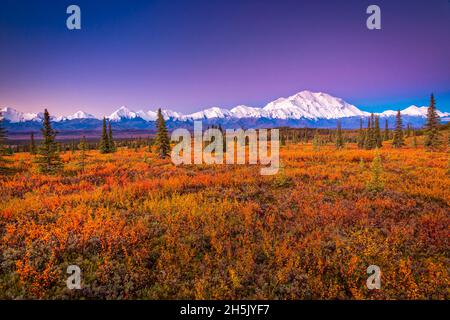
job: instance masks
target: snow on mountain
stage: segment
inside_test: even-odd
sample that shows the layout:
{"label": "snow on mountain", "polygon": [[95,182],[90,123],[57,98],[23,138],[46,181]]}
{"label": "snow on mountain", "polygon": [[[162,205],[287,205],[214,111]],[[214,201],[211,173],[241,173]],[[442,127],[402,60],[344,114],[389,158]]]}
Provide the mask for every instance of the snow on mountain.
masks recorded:
{"label": "snow on mountain", "polygon": [[396,116],[397,112],[398,111],[391,110],[387,110],[381,113],[376,113],[376,115],[383,117],[391,117]]}
{"label": "snow on mountain", "polygon": [[[5,108],[0,108],[0,112],[2,116],[2,119],[4,119],[9,121],[13,123],[28,121],[42,121],[44,116],[45,115],[41,112],[37,113],[24,113],[16,110],[16,109],[8,107],[3,107]],[[53,116],[52,119],[56,119]]]}
{"label": "snow on mountain", "polygon": [[237,118],[256,118],[267,117],[267,112],[261,108],[256,108],[243,105],[239,105],[232,109],[230,111],[233,116]]}
{"label": "snow on mountain", "polygon": [[[181,120],[185,117],[184,116],[183,114],[172,110],[166,109],[161,109],[161,112],[165,120],[173,119],[176,120]],[[156,111],[155,114],[155,120],[157,116],[157,115]],[[149,112],[151,112],[150,110]]]}
{"label": "snow on mountain", "polygon": [[[130,119],[141,118],[146,121],[155,121],[157,118],[157,112],[152,110],[146,111],[140,110],[135,112],[124,106],[122,106],[111,114],[107,118],[112,121],[119,121],[123,119]],[[163,116],[166,120],[173,119],[180,119],[184,117],[181,113],[174,111],[166,109],[161,110]]]}
{"label": "snow on mountain", "polygon": [[280,98],[267,104],[263,109],[263,110],[267,112],[271,118],[286,119],[298,119],[302,118],[311,119],[334,119],[346,117],[367,116],[370,114],[362,111],[353,105],[349,104],[341,99],[321,92],[316,93],[308,91],[303,91],[287,98]]}
{"label": "snow on mountain", "polygon": [[223,118],[232,117],[233,114],[229,110],[217,107],[213,107],[204,110],[187,115],[184,117],[186,118],[194,120],[206,119],[219,118]]}
{"label": "snow on mountain", "polygon": [[146,111],[140,110],[136,112],[137,117],[139,117],[146,121],[155,121],[157,117],[157,116],[156,112],[150,111]]}
{"label": "snow on mountain", "polygon": [[[426,106],[418,107],[414,105],[411,106],[401,111],[402,114],[412,116],[416,116],[427,117],[428,109],[428,107]],[[444,117],[450,115],[450,113],[447,113],[436,110],[437,115],[440,117]]]}
{"label": "snow on mountain", "polygon": [[401,114],[405,115],[414,116],[419,116],[426,117],[427,115],[428,107],[418,107],[414,105],[411,106],[401,111]]}
{"label": "snow on mountain", "polygon": [[62,116],[55,119],[55,121],[62,121],[78,119],[96,119],[96,117],[94,115],[87,113],[83,111],[78,111],[73,114],[68,116]]}
{"label": "snow on mountain", "polygon": [[23,121],[23,113],[19,112],[16,110],[12,108],[8,107],[5,107],[0,109],[0,114],[1,112],[2,119],[8,120],[11,122],[18,122]]}
{"label": "snow on mountain", "polygon": [[[302,91],[287,98],[279,98],[269,103],[263,108],[258,108],[241,105],[236,106],[230,110],[218,107],[214,107],[190,114],[186,115],[179,112],[166,109],[162,109],[163,117],[167,120],[189,121],[207,119],[231,119],[254,118],[264,118],[278,120],[294,120],[303,119],[312,121],[321,120],[330,120],[342,118],[357,117],[367,117],[371,114],[363,111],[339,98],[320,92]],[[157,112],[152,110],[146,111],[142,110],[134,111],[124,105],[106,117],[112,121],[119,121],[127,119],[142,119],[146,121],[155,121],[157,118]],[[42,121],[43,117],[43,113],[23,113],[12,108],[8,107],[0,108],[3,118],[11,122]],[[420,107],[413,105],[401,111],[402,114],[407,116],[423,118],[427,116],[428,106]],[[80,119],[94,119],[97,117],[83,111],[79,111],[71,115],[56,118],[52,117],[52,120],[57,121]],[[390,109],[378,114],[383,117],[394,117],[398,112]],[[450,116],[449,112],[442,112],[437,110],[437,114],[442,118]]]}
{"label": "snow on mountain", "polygon": [[[415,117],[421,117],[425,118],[427,117],[428,107],[426,106],[419,107],[414,105],[411,106],[406,108],[399,112],[403,115]],[[396,116],[397,112],[398,111],[391,110],[387,110],[383,112],[378,114],[379,115],[385,117],[389,117]],[[444,112],[442,112],[438,110],[436,110],[437,115],[442,118],[450,115],[450,113]]]}
{"label": "snow on mountain", "polygon": [[132,111],[125,106],[123,106],[121,107],[108,116],[106,118],[112,121],[119,121],[123,119],[133,119],[139,117],[138,113]]}

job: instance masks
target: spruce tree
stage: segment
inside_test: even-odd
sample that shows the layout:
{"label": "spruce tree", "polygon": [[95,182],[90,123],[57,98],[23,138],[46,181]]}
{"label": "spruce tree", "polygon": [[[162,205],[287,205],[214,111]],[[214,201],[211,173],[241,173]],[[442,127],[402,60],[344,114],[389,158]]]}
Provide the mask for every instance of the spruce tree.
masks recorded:
{"label": "spruce tree", "polygon": [[6,138],[6,133],[7,133],[3,126],[3,123],[4,119],[1,113],[0,114],[0,154],[3,154],[4,152],[4,146]]}
{"label": "spruce tree", "polygon": [[[218,127],[218,129],[221,133],[223,137],[223,146],[222,150],[225,155],[226,152],[227,145],[226,142],[226,135],[225,131],[221,126],[220,124]],[[259,136],[259,132],[258,130],[258,134]]]}
{"label": "spruce tree", "polygon": [[112,122],[108,121],[108,141],[110,152],[115,152],[116,150],[115,141],[114,143],[113,137],[111,123]]}
{"label": "spruce tree", "polygon": [[5,170],[4,166],[6,162],[7,161],[3,158],[3,154],[4,156],[6,152],[5,148],[6,132],[6,131],[3,126],[4,117],[3,119],[1,112],[0,114],[0,173],[4,172]]}
{"label": "spruce tree", "polygon": [[357,144],[359,149],[360,149],[364,148],[365,136],[363,126],[363,121],[361,117],[360,119],[360,125],[358,135],[358,142]]}
{"label": "spruce tree", "polygon": [[43,126],[41,130],[43,138],[38,150],[38,155],[36,161],[38,168],[41,173],[50,174],[55,173],[63,167],[59,154],[58,149],[58,144],[55,139],[56,139],[57,132],[53,129],[51,125],[49,112],[45,108],[44,115]]}
{"label": "spruce tree", "polygon": [[313,149],[314,151],[318,151],[319,149],[319,136],[317,128],[316,130],[312,141]]}
{"label": "spruce tree", "polygon": [[110,152],[109,139],[107,131],[106,119],[105,117],[103,118],[102,133],[99,147],[100,153],[108,153]]}
{"label": "spruce tree", "polygon": [[342,130],[341,123],[339,120],[337,123],[336,142],[335,140],[336,149],[342,149],[344,146],[344,140],[342,134]]}
{"label": "spruce tree", "polygon": [[72,139],[71,146],[71,150],[72,154],[75,154],[76,150],[76,147],[74,139]]}
{"label": "spruce tree", "polygon": [[413,137],[412,144],[413,149],[414,148],[417,148],[418,146],[418,144],[416,134],[414,130],[412,132]]}
{"label": "spruce tree", "polygon": [[85,167],[86,157],[86,152],[87,148],[86,139],[84,135],[83,137],[78,145],[78,147],[80,151],[78,164],[81,170],[84,171]]}
{"label": "spruce tree", "polygon": [[411,127],[409,123],[407,125],[406,132],[406,136],[407,138],[411,136]]}
{"label": "spruce tree", "polygon": [[280,139],[280,146],[285,146],[286,144],[286,139],[285,135],[281,132]]}
{"label": "spruce tree", "polygon": [[388,119],[385,119],[385,128],[383,136],[383,140],[386,141],[390,140],[389,139],[389,132]]}
{"label": "spruce tree", "polygon": [[376,147],[375,128],[375,120],[373,112],[368,120],[368,125],[366,134],[365,139],[365,143],[364,145],[365,149],[369,150],[374,148]]}
{"label": "spruce tree", "polygon": [[376,148],[375,155],[375,156],[372,162],[371,171],[371,179],[368,183],[367,185],[367,189],[371,191],[382,191],[384,187],[382,176],[383,169],[382,168],[382,163],[380,154],[378,148]]}
{"label": "spruce tree", "polygon": [[381,148],[382,146],[382,138],[379,121],[379,117],[377,115],[375,118],[374,132],[375,138],[375,144],[377,148]]}
{"label": "spruce tree", "polygon": [[442,143],[439,130],[439,118],[437,114],[436,109],[434,96],[432,93],[430,100],[430,105],[428,109],[427,116],[427,121],[425,127],[425,140],[424,144],[427,150],[432,151],[436,151],[441,147]]}
{"label": "spruce tree", "polygon": [[37,150],[34,138],[34,134],[35,133],[31,132],[30,137],[30,154],[35,155],[37,151]]}
{"label": "spruce tree", "polygon": [[400,148],[405,145],[404,144],[403,132],[402,121],[400,110],[398,110],[396,117],[395,129],[394,133],[393,142],[392,144],[394,148]]}
{"label": "spruce tree", "polygon": [[160,158],[165,159],[168,155],[170,151],[170,141],[168,136],[168,132],[166,126],[164,118],[162,114],[161,109],[158,109],[157,118],[157,133],[155,141],[155,146],[156,144],[158,155],[159,153]]}
{"label": "spruce tree", "polygon": [[372,112],[370,119],[371,125],[371,131],[369,137],[370,137],[370,141],[369,144],[370,148],[368,149],[372,149],[376,148],[377,144],[376,135],[375,120],[375,116]]}
{"label": "spruce tree", "polygon": [[371,123],[370,118],[368,118],[367,127],[366,132],[365,130],[364,143],[364,148],[367,149],[371,149],[370,146],[370,141],[371,127]]}

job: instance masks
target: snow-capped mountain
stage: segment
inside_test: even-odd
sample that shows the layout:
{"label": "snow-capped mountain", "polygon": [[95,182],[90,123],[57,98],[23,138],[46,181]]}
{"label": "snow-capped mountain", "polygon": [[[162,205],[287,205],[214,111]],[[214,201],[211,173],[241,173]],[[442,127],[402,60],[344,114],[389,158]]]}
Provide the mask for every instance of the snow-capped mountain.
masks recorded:
{"label": "snow-capped mountain", "polygon": [[[421,117],[425,118],[427,117],[428,107],[426,106],[419,107],[414,105],[411,106],[406,108],[402,110],[400,110],[400,113],[405,116],[417,117]],[[390,117],[395,116],[397,115],[397,111],[391,110],[387,110],[383,112],[378,114],[379,115],[383,117]],[[450,116],[450,113],[446,112],[442,112],[438,110],[436,110],[437,115],[442,118],[443,117]]]}
{"label": "snow-capped mountain", "polygon": [[78,119],[96,119],[96,117],[94,115],[87,113],[83,111],[78,111],[73,114],[68,116],[64,116],[58,117],[54,120],[57,121],[64,121]]}
{"label": "snow-capped mountain", "polygon": [[185,116],[184,118],[187,119],[197,120],[206,119],[219,118],[223,118],[232,117],[232,113],[229,110],[217,107],[212,107],[199,112],[196,112]]}
{"label": "snow-capped mountain", "polygon": [[123,119],[133,119],[139,117],[139,114],[136,112],[132,111],[125,106],[121,106],[121,107],[108,116],[106,118],[112,121],[119,121]]}
{"label": "snow-capped mountain", "polygon": [[[44,116],[43,112],[35,113],[24,113],[16,110],[16,109],[9,107],[3,107],[5,108],[0,108],[0,112],[3,119],[7,120],[14,123],[18,122],[33,121],[42,121],[42,120]],[[53,121],[56,118],[52,117]]]}
{"label": "snow-capped mountain", "polygon": [[[185,115],[181,113],[167,109],[161,109],[164,118],[169,121],[182,121],[187,123],[196,120],[201,120],[211,123],[218,122],[244,126],[288,125],[295,126],[334,126],[337,119],[343,119],[349,126],[353,126],[353,119],[357,119],[370,116],[370,113],[363,111],[339,98],[320,92],[302,91],[291,96],[274,100],[262,108],[239,105],[230,110],[218,107],[208,108],[200,111]],[[135,111],[123,105],[105,118],[112,121],[123,123],[129,121],[129,127],[138,125],[145,126],[145,123],[153,123],[157,118],[157,112],[152,110],[145,111],[143,110]],[[41,122],[43,118],[43,113],[23,113],[12,108],[6,107],[0,109],[3,118],[10,123],[23,123]],[[401,111],[402,115],[407,116],[407,121],[419,125],[423,122],[427,115],[428,106],[420,107],[413,105]],[[83,119],[102,120],[84,111],[79,111],[71,115],[51,119],[55,122],[64,123]],[[398,111],[388,110],[377,114],[388,119],[393,119]],[[443,121],[450,117],[450,112],[436,111]],[[137,122],[128,120],[141,120]]]}
{"label": "snow-capped mountain", "polygon": [[142,118],[143,120],[148,121],[155,121],[157,117],[157,116],[156,112],[150,111],[146,111],[140,110],[136,112],[136,117]]}
{"label": "snow-capped mountain", "polygon": [[261,108],[256,108],[243,105],[239,105],[230,110],[233,116],[237,118],[255,118],[268,117],[268,113],[264,110]]}
{"label": "snow-capped mountain", "polygon": [[[123,120],[128,120],[133,119],[140,118],[146,121],[155,121],[157,118],[157,112],[152,110],[146,111],[141,110],[137,111],[131,110],[125,106],[123,106],[118,109],[108,116],[106,118],[110,120],[115,122]],[[185,117],[183,114],[178,112],[167,109],[161,109],[162,114],[165,120],[176,119],[181,119]]]}
{"label": "snow-capped mountain", "polygon": [[371,114],[362,111],[353,105],[349,104],[341,99],[321,92],[315,93],[308,91],[303,91],[287,98],[280,98],[268,104],[262,109],[267,112],[270,118],[287,119],[299,119],[303,118],[310,119],[334,119],[347,117],[366,116]]}
{"label": "snow-capped mountain", "polygon": [[387,110],[381,113],[376,113],[376,115],[383,117],[395,117],[397,115],[397,111],[391,110]]}
{"label": "snow-capped mountain", "polygon": [[[172,110],[166,109],[161,109],[161,112],[165,120],[173,119],[174,120],[181,120],[185,117],[184,116],[183,114]],[[157,112],[155,112],[155,120],[157,116]],[[150,110],[149,112],[151,112]]]}

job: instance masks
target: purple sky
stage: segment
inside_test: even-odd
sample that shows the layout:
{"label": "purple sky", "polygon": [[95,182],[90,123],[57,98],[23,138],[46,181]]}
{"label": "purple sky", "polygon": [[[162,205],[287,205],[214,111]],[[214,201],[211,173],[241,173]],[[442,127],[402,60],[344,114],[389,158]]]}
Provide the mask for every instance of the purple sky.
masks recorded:
{"label": "purple sky", "polygon": [[[9,106],[25,112],[37,112],[46,107],[55,115],[68,114],[81,109],[96,115],[109,114],[123,104],[134,110],[162,107],[186,113],[213,106],[231,108],[238,104],[261,107],[271,100],[303,90],[322,91],[340,97],[364,110],[373,111],[406,107],[412,104],[427,105],[430,93],[434,91],[440,111],[450,111],[450,4],[449,0],[393,1],[296,1],[238,0],[102,1],[8,1],[2,1],[0,16],[0,106]],[[70,31],[65,27],[66,7],[70,4],[79,4],[82,12],[82,31]],[[382,31],[369,31],[366,27],[366,9],[369,4],[378,4],[382,11]]]}

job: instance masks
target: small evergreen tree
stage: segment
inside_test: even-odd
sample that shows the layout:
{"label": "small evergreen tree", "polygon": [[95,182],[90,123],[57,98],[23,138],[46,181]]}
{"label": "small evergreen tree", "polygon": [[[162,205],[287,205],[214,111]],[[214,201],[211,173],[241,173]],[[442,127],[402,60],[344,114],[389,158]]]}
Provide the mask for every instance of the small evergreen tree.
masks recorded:
{"label": "small evergreen tree", "polygon": [[78,162],[79,168],[80,166],[81,171],[84,171],[86,162],[86,154],[87,148],[86,139],[84,135],[83,137],[78,145],[78,147],[80,151]]}
{"label": "small evergreen tree", "polygon": [[375,117],[374,132],[375,144],[377,148],[381,148],[382,146],[382,138],[379,121],[379,116]]}
{"label": "small evergreen tree", "polygon": [[400,148],[405,145],[404,144],[403,132],[402,121],[400,110],[398,110],[396,118],[395,131],[394,130],[393,147],[395,148]]}
{"label": "small evergreen tree", "polygon": [[383,173],[381,157],[378,148],[377,149],[376,147],[375,156],[372,162],[371,169],[371,179],[368,183],[366,188],[370,191],[380,191],[384,189],[384,185],[382,179],[382,173]]}
{"label": "small evergreen tree", "polygon": [[344,139],[343,139],[341,123],[339,120],[337,123],[336,142],[335,140],[336,149],[342,149],[344,146]]}
{"label": "small evergreen tree", "polygon": [[[223,147],[222,151],[225,155],[227,146],[226,141],[226,135],[225,131],[221,126],[220,124],[218,127],[218,129],[222,134],[223,138],[222,142],[223,140]],[[258,134],[259,136],[259,132],[258,130]]]}
{"label": "small evergreen tree", "polygon": [[430,100],[430,105],[428,109],[427,116],[427,121],[425,127],[425,140],[424,144],[427,150],[432,151],[436,151],[441,147],[442,143],[439,130],[439,118],[437,114],[436,109],[434,96],[432,93]]}
{"label": "small evergreen tree", "polygon": [[362,149],[364,148],[365,140],[365,133],[363,127],[363,121],[361,117],[360,122],[360,126],[358,136],[358,148]]}
{"label": "small evergreen tree", "polygon": [[5,171],[5,167],[6,160],[2,156],[6,154],[5,145],[6,135],[6,131],[3,126],[3,122],[4,120],[1,113],[0,114],[0,173],[4,172]]}
{"label": "small evergreen tree", "polygon": [[57,132],[53,129],[51,125],[49,112],[45,108],[44,113],[43,127],[41,130],[43,138],[40,146],[38,150],[38,155],[36,159],[36,163],[38,164],[38,168],[41,173],[50,174],[55,173],[63,167],[59,154],[59,144],[55,141]]}
{"label": "small evergreen tree", "polygon": [[368,118],[367,127],[367,128],[365,132],[364,143],[364,148],[367,149],[371,149],[370,142],[371,128],[371,123],[370,118]]}
{"label": "small evergreen tree", "polygon": [[108,153],[110,152],[109,139],[107,131],[106,119],[105,117],[103,118],[102,133],[99,147],[100,153]]}
{"label": "small evergreen tree", "polygon": [[30,154],[35,155],[37,152],[37,150],[34,137],[34,133],[32,132],[31,131],[30,138]]}
{"label": "small evergreen tree", "polygon": [[280,130],[280,146],[285,146],[286,144],[286,139],[285,135],[284,130]]}
{"label": "small evergreen tree", "polygon": [[386,141],[390,140],[389,139],[389,132],[388,119],[385,119],[385,128],[383,136],[383,140]]}
{"label": "small evergreen tree", "polygon": [[76,145],[74,139],[72,139],[71,146],[71,150],[72,154],[75,154],[76,150]]}
{"label": "small evergreen tree", "polygon": [[365,149],[369,150],[374,148],[376,144],[374,132],[374,114],[372,113],[370,118],[368,118],[368,124],[365,136],[365,141],[364,145]]}
{"label": "small evergreen tree", "polygon": [[113,139],[113,135],[112,130],[111,123],[112,122],[108,121],[108,143],[110,151],[111,152],[115,152],[116,150],[116,148],[115,143]]}
{"label": "small evergreen tree", "polygon": [[412,144],[413,149],[414,148],[417,148],[418,146],[418,144],[416,134],[414,130],[412,132],[413,137]]}
{"label": "small evergreen tree", "polygon": [[316,130],[312,141],[313,147],[314,152],[319,150],[319,137],[318,130]]}
{"label": "small evergreen tree", "polygon": [[412,131],[411,126],[408,122],[406,130],[406,136],[407,138],[411,136],[411,129]]}
{"label": "small evergreen tree", "polygon": [[160,158],[165,159],[168,155],[170,151],[170,141],[168,136],[168,132],[166,126],[164,118],[162,114],[161,109],[158,109],[157,118],[157,133],[155,141],[155,144]]}

